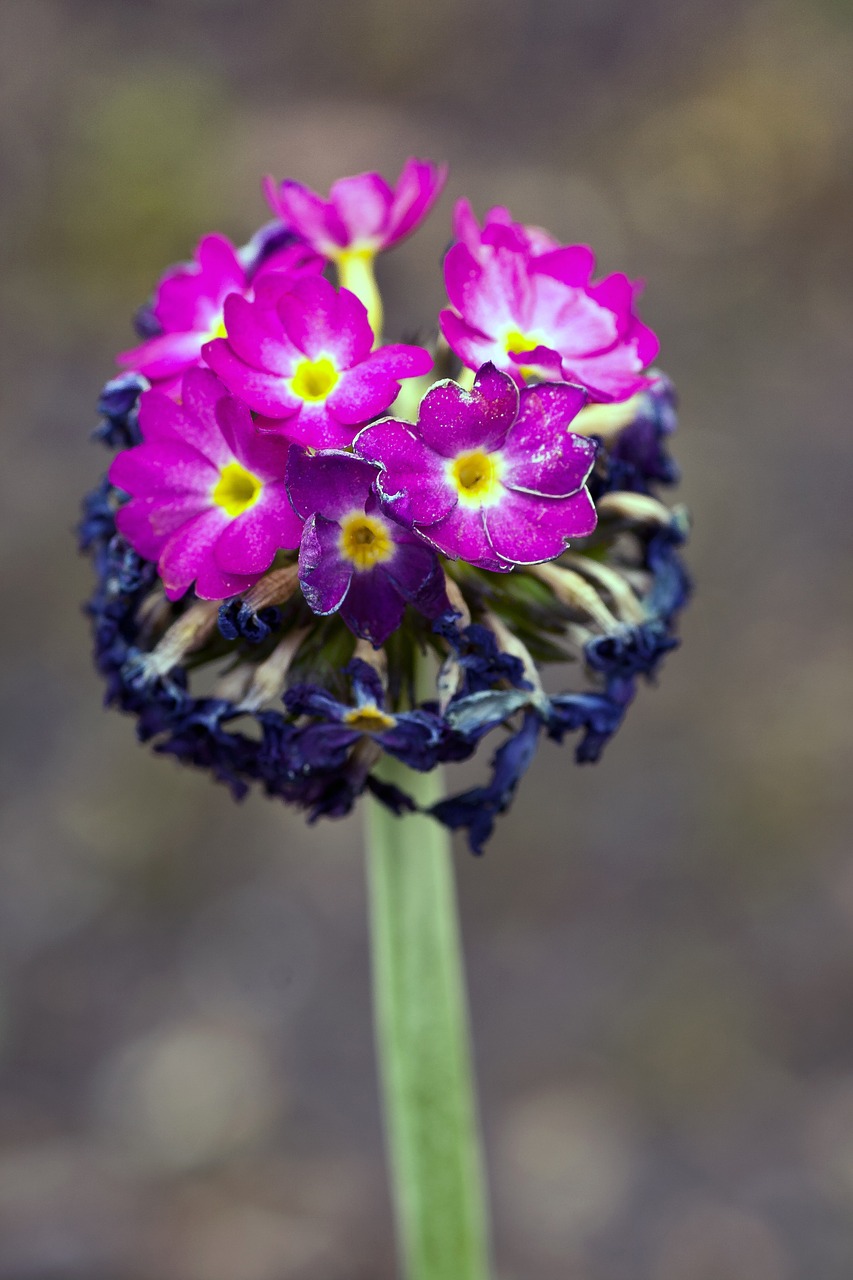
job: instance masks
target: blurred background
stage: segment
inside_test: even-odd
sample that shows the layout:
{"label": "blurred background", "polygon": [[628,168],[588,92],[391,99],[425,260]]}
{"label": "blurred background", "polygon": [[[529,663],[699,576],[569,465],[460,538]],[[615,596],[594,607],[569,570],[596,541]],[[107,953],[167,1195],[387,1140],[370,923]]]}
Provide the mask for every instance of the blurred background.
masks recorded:
{"label": "blurred background", "polygon": [[131,721],[103,711],[80,607],[92,580],[72,541],[80,497],[104,471],[108,456],[89,440],[97,391],[131,337],[130,317],[168,263],[188,257],[201,233],[217,228],[241,241],[266,217],[259,176],[288,174],[325,190],[335,177],[375,167],[393,178],[409,152],[452,162],[449,191],[421,235],[381,261],[391,334],[431,322],[443,298],[439,265],[454,197],[509,204],[516,216],[596,247],[601,267],[646,278],[643,315],[662,336],[661,363],[682,389],[682,428],[675,446],[696,528],[688,556],[699,588],[657,690],[645,689],[600,766],[576,770],[568,749],[544,748],[482,862],[457,852],[501,1280],[848,1280],[853,1271],[853,887],[850,444],[853,391],[853,9],[847,0],[431,0],[1,0],[0,10],[1,328],[4,803],[0,833],[0,1280],[392,1280],[394,1261],[372,1050],[364,887],[358,821],[309,827],[282,806],[256,798],[238,807],[210,780],[136,747]]}

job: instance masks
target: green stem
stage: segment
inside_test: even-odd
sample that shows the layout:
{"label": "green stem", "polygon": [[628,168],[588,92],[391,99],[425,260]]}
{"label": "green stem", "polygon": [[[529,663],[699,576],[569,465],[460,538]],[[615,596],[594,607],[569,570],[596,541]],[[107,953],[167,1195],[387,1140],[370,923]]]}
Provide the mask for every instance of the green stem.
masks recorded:
{"label": "green stem", "polygon": [[[370,796],[368,800],[367,835],[374,995],[377,1040],[397,1227],[405,1280],[487,1280],[489,1272],[484,1180],[471,1068],[467,1012],[449,836],[437,822],[418,813],[396,818]],[[387,757],[382,766],[382,778],[403,788],[423,807],[431,805],[443,794],[440,771],[422,775]]]}

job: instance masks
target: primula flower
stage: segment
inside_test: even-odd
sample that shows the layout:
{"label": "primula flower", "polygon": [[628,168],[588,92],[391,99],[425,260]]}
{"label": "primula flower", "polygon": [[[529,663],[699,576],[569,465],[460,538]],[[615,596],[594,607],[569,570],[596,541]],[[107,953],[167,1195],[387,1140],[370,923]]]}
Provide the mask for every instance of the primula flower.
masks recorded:
{"label": "primula flower", "polygon": [[203,237],[196,250],[193,262],[171,268],[160,281],[151,306],[146,312],[146,328],[153,332],[143,343],[118,355],[118,363],[143,375],[153,382],[166,384],[162,389],[173,389],[183,371],[200,363],[203,344],[224,333],[223,312],[225,300],[232,292],[244,297],[251,296],[254,282],[270,272],[278,272],[292,281],[305,274],[317,274],[322,268],[322,260],[304,243],[291,236],[284,244],[266,253],[258,264],[253,256],[246,262],[225,236],[214,234]]}
{"label": "primula flower", "polygon": [[445,284],[453,309],[441,311],[440,325],[447,342],[463,363],[474,370],[489,361],[512,375],[520,385],[529,378],[563,379],[583,385],[596,401],[624,400],[647,385],[651,379],[642,372],[659,351],[655,334],[637,318],[633,307],[640,286],[618,273],[591,284],[592,254],[585,246],[571,246],[539,255],[520,241],[518,224],[495,223],[487,241],[485,230],[475,251],[460,241],[449,250],[445,260]]}
{"label": "primula flower", "polygon": [[306,520],[299,552],[299,577],[304,597],[315,614],[326,615],[339,611],[350,630],[379,647],[399,626],[407,603],[432,602],[435,577],[441,575],[434,552],[419,538],[382,512],[372,487],[378,471],[373,465],[348,453],[333,451],[312,455],[295,446],[287,463],[287,487],[294,510]]}
{"label": "primula flower", "polygon": [[447,168],[411,157],[406,162],[393,190],[380,174],[371,172],[341,179],[332,185],[328,202],[297,181],[286,180],[277,186],[272,178],[265,179],[264,190],[271,208],[317,252],[334,261],[349,255],[374,256],[377,252],[391,247],[413,232],[426,216],[438,197],[446,180]]}
{"label": "primula flower", "polygon": [[583,389],[563,383],[542,384],[519,391],[509,376],[486,364],[477,374],[471,393],[450,380],[436,384],[421,401],[417,426],[388,418],[365,428],[354,441],[357,453],[382,467],[376,483],[383,509],[424,535],[440,552],[481,567],[505,572],[520,564],[534,564],[560,556],[569,538],[587,535],[596,527],[595,509],[585,485],[595,461],[595,445],[587,438],[570,433],[568,426],[587,400]]}
{"label": "primula flower", "polygon": [[364,305],[346,289],[337,290],[322,277],[306,278],[289,287],[269,277],[260,284],[254,303],[237,296],[226,300],[224,312],[227,337],[217,339],[204,348],[204,357],[229,388],[264,419],[258,425],[316,449],[349,444],[359,426],[386,410],[399,393],[401,379],[427,373],[433,358],[421,347],[395,343],[371,351],[374,337]]}
{"label": "primula flower", "polygon": [[116,514],[116,526],[139,555],[157,563],[167,597],[176,601],[195,580],[198,597],[215,600],[246,590],[269,567],[278,548],[296,548],[303,529],[289,502],[283,482],[288,446],[279,439],[260,436],[245,405],[227,394],[219,380],[207,370],[190,370],[183,379],[180,406],[156,389],[143,393],[138,414],[143,443],[119,453],[109,470],[110,481],[132,497]]}

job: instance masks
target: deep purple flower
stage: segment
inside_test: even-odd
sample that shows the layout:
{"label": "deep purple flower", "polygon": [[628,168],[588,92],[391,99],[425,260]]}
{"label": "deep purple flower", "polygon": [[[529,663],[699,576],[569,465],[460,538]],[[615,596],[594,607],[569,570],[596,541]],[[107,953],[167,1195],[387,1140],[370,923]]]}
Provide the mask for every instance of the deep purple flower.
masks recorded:
{"label": "deep purple flower", "polygon": [[116,515],[116,527],[144,559],[157,562],[167,597],[178,600],[195,580],[197,596],[218,600],[248,589],[270,565],[278,548],[296,548],[303,529],[289,502],[284,483],[288,444],[276,438],[264,437],[256,431],[247,407],[229,395],[216,377],[207,370],[190,370],[183,378],[180,406],[158,390],[146,391],[141,398],[139,416],[143,444],[117,454],[108,474],[112,483],[132,496]]}
{"label": "deep purple flower", "polygon": [[568,430],[568,426],[587,400],[583,389],[563,383],[542,384],[519,391],[512,379],[489,364],[479,370],[471,393],[449,380],[435,384],[421,402],[417,426],[388,418],[365,428],[354,441],[357,453],[382,467],[376,486],[384,510],[422,534],[441,552],[484,568],[507,572],[515,565],[539,563],[561,555],[569,538],[590,534],[596,523],[595,509],[585,486],[596,456],[593,442]]}
{"label": "deep purple flower", "polygon": [[397,396],[402,379],[428,372],[433,358],[422,347],[394,344],[371,350],[374,338],[363,303],[346,289],[337,290],[320,276],[280,287],[271,276],[260,283],[254,303],[234,296],[225,301],[226,338],[219,338],[204,348],[204,357],[229,388],[264,418],[258,425],[309,447],[324,448],[349,444],[359,426],[385,411]]}
{"label": "deep purple flower", "polygon": [[657,338],[635,315],[634,305],[641,286],[618,273],[590,284],[593,256],[585,246],[569,246],[539,255],[521,241],[517,224],[495,223],[488,235],[484,231],[474,252],[463,241],[452,246],[445,259],[445,283],[453,310],[444,310],[439,319],[446,340],[465,365],[475,370],[487,361],[508,372],[522,385],[527,378],[563,379],[583,385],[596,401],[624,400],[650,383],[643,371],[658,352]]}
{"label": "deep purple flower", "polygon": [[378,471],[373,465],[348,453],[332,451],[312,455],[295,446],[288,459],[287,486],[293,508],[305,521],[299,555],[299,577],[305,598],[314,612],[323,616],[339,611],[350,630],[380,647],[400,624],[407,602],[426,608],[425,600],[433,601],[435,575],[440,572],[434,552],[421,539],[381,511],[372,487]]}
{"label": "deep purple flower", "polygon": [[264,258],[254,277],[229,240],[218,233],[202,237],[191,263],[174,266],[161,278],[149,313],[160,331],[136,347],[118,354],[117,362],[159,384],[161,390],[174,390],[181,374],[187,369],[199,364],[203,345],[223,333],[223,310],[226,297],[232,293],[251,298],[254,282],[273,271],[292,281],[306,274],[315,274],[322,269],[322,261],[305,243],[295,239]]}
{"label": "deep purple flower", "polygon": [[438,762],[444,742],[450,732],[442,717],[433,710],[422,708],[395,714],[386,709],[384,690],[375,669],[357,658],[345,669],[351,680],[353,704],[342,703],[325,690],[315,685],[294,686],[285,696],[285,705],[292,715],[311,717],[314,722],[302,728],[293,739],[291,753],[298,756],[301,769],[337,770],[344,767],[350,750],[364,737],[372,738],[384,751],[419,771],[429,770]]}
{"label": "deep purple flower", "polygon": [[317,252],[336,262],[346,255],[372,256],[409,236],[426,216],[440,193],[447,176],[447,167],[410,157],[406,162],[393,190],[380,174],[371,172],[341,179],[332,185],[328,202],[297,181],[287,180],[278,185],[269,176],[264,183],[265,193],[272,209]]}

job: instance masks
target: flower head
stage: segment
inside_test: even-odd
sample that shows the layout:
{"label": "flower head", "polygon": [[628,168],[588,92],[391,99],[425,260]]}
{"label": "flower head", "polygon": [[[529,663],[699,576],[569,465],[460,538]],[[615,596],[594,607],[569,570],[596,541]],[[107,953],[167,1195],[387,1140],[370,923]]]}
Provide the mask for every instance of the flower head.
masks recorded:
{"label": "flower head", "polygon": [[274,241],[259,258],[254,256],[245,261],[225,236],[213,234],[202,238],[191,263],[172,267],[159,282],[152,305],[146,312],[146,341],[118,355],[118,363],[171,390],[184,371],[201,363],[203,345],[223,332],[224,302],[231,293],[249,298],[256,280],[273,271],[291,281],[307,274],[315,274],[322,268],[322,260],[303,242],[291,236],[277,246]]}
{"label": "flower head", "polygon": [[287,487],[294,510],[306,520],[299,552],[299,577],[305,599],[316,614],[327,615],[338,611],[353,632],[380,647],[399,626],[407,603],[415,604],[432,599],[432,587],[439,569],[435,554],[422,540],[382,512],[372,487],[378,471],[370,463],[343,452],[329,451],[312,456],[296,446],[291,452],[287,472]]}
{"label": "flower head", "polygon": [[117,513],[115,524],[133,548],[146,559],[157,562],[167,596],[177,600],[195,581],[197,594],[204,599],[219,599],[247,589],[270,565],[278,549],[298,546],[302,528],[288,501],[283,480],[287,443],[258,435],[246,406],[227,394],[219,380],[210,371],[192,370],[184,376],[180,406],[156,389],[142,394],[139,415],[143,443],[118,454],[110,469],[110,481],[132,497]]}
{"label": "flower head", "polygon": [[445,259],[445,281],[452,308],[442,311],[440,321],[443,334],[456,355],[472,370],[489,361],[511,374],[520,384],[532,377],[562,379],[582,385],[596,401],[624,400],[647,385],[650,379],[642,372],[658,352],[657,338],[636,316],[634,306],[640,286],[618,273],[591,284],[592,254],[585,246],[570,246],[537,253],[528,229],[499,221],[488,225],[478,239],[464,218],[465,240],[452,246]]}
{"label": "flower head", "polygon": [[440,194],[446,179],[447,168],[411,157],[406,162],[393,190],[378,172],[370,172],[341,179],[332,185],[327,201],[303,185],[287,179],[277,186],[272,178],[265,179],[264,189],[271,208],[317,252],[332,260],[348,255],[373,255],[392,246],[413,232],[426,216]]}
{"label": "flower head", "polygon": [[582,389],[564,383],[542,384],[519,391],[510,377],[487,364],[477,373],[471,393],[450,380],[435,385],[423,399],[416,426],[388,418],[362,430],[355,441],[356,452],[382,467],[376,486],[384,509],[425,536],[440,552],[478,566],[504,572],[519,564],[532,564],[559,556],[569,538],[587,535],[595,526],[595,510],[585,486],[595,459],[595,448],[588,438],[572,434],[567,428],[587,399]]}
{"label": "flower head", "polygon": [[321,448],[349,445],[359,426],[386,410],[396,397],[403,379],[428,372],[433,358],[421,347],[395,343],[372,350],[374,338],[363,303],[346,289],[337,290],[321,276],[289,284],[266,278],[253,303],[237,296],[226,300],[224,325],[227,335],[204,347],[204,357],[231,390],[263,418],[262,427],[310,447]]}
{"label": "flower head", "polygon": [[[654,678],[677,641],[676,620],[691,588],[680,557],[689,521],[658,496],[679,477],[668,450],[676,421],[673,387],[659,371],[644,371],[658,344],[634,313],[635,286],[620,274],[592,284],[594,258],[588,246],[564,245],[497,206],[479,224],[466,200],[458,203],[446,273],[451,305],[440,320],[447,340],[475,376],[416,385],[437,357],[448,372],[454,367],[445,346],[382,345],[382,301],[371,265],[376,254],[412,231],[439,193],[444,170],[410,160],[393,192],[376,173],[340,181],[325,202],[294,182],[269,191],[278,217],[237,250],[220,236],[204,237],[193,263],[169,272],[136,323],[145,340],[101,393],[99,439],[119,451],[106,477],[85,502],[79,540],[94,562],[97,582],[90,606],[96,660],[110,703],[135,716],[138,738],[178,761],[208,770],[240,799],[254,785],[315,817],[344,815],[365,791],[398,814],[430,803],[412,778],[392,784],[377,766],[385,753],[418,772],[469,758],[492,734],[499,738],[483,782],[426,809],[480,851],[535,756],[538,741],[576,735],[575,760],[594,762],[624,720],[642,682]],[[542,670],[551,663],[569,686],[549,693]],[[319,273],[332,260],[340,289]]]}

